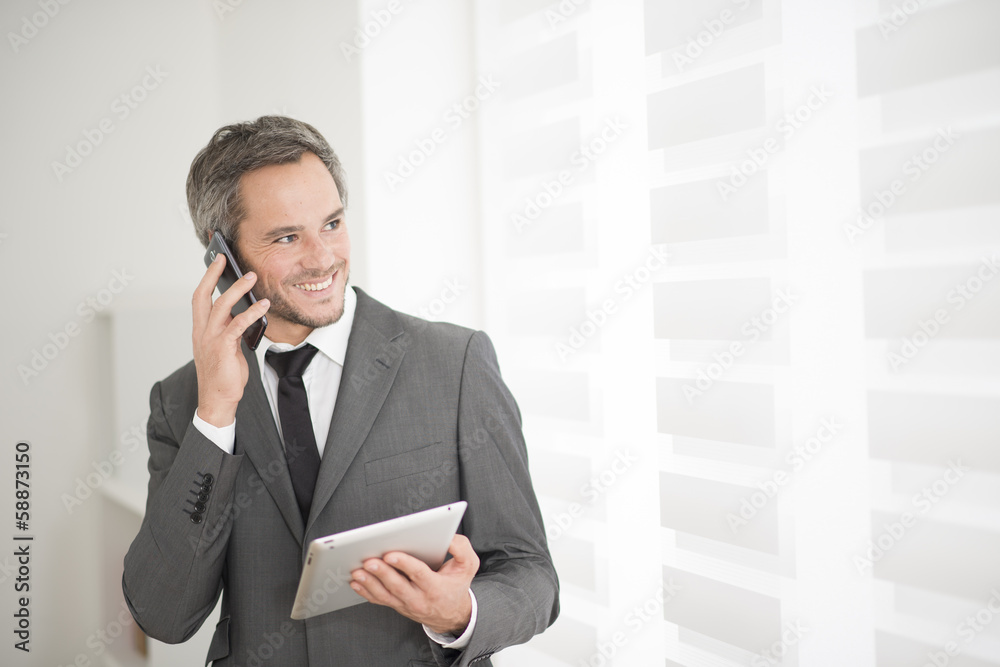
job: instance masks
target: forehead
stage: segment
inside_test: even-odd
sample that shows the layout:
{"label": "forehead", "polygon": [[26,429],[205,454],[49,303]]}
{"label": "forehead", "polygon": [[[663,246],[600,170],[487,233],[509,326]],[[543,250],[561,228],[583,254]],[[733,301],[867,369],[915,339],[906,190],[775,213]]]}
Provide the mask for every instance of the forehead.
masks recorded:
{"label": "forehead", "polygon": [[301,225],[319,222],[342,205],[334,180],[324,163],[313,153],[305,152],[297,162],[266,166],[244,174],[240,180],[240,196],[245,215],[241,224],[242,232],[247,227],[296,224]]}

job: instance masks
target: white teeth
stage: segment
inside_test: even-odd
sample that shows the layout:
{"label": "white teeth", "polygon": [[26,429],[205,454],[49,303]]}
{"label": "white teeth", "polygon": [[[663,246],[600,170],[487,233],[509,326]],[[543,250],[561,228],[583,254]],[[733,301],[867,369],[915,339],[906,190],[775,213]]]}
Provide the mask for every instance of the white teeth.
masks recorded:
{"label": "white teeth", "polygon": [[317,291],[322,290],[328,287],[332,284],[333,280],[332,274],[327,280],[322,283],[310,284],[298,284],[294,286],[298,288],[307,291]]}

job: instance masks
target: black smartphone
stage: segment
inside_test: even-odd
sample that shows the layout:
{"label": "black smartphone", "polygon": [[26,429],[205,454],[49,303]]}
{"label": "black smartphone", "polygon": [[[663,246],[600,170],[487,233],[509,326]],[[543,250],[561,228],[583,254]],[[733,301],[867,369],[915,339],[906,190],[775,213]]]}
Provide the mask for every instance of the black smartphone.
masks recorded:
{"label": "black smartphone", "polygon": [[[213,233],[204,258],[206,267],[210,266],[218,254],[223,254],[226,258],[226,265],[216,287],[220,294],[229,289],[236,281],[241,279],[243,275],[235,260],[226,240],[219,232]],[[264,334],[267,324],[266,316],[262,316],[248,327],[243,334],[243,339],[251,350],[256,350]],[[252,290],[246,294],[233,306],[231,313],[234,317],[245,311],[258,301]]]}

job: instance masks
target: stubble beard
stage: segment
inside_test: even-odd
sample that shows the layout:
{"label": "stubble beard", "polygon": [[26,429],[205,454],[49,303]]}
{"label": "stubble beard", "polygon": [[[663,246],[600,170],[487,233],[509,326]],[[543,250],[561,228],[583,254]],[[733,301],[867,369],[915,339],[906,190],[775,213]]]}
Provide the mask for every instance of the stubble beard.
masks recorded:
{"label": "stubble beard", "polygon": [[[344,314],[344,302],[349,276],[349,271],[345,278],[343,290],[340,294],[339,307],[331,313],[321,316],[312,316],[304,312],[291,302],[279,291],[274,291],[264,288],[259,283],[253,288],[258,300],[266,298],[271,302],[266,316],[277,317],[291,323],[308,327],[312,329],[321,328],[338,322]],[[326,275],[344,271],[346,267],[346,261],[342,260],[336,263]],[[330,296],[331,300],[336,298],[335,294]],[[298,289],[292,285],[289,289]]]}

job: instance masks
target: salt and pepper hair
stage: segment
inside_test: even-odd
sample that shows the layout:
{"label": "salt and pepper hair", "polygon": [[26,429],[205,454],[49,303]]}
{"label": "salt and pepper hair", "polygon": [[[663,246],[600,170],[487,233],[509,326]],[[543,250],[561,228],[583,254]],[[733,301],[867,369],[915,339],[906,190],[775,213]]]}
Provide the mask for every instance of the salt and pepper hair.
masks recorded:
{"label": "salt and pepper hair", "polygon": [[240,191],[241,176],[249,172],[267,166],[298,162],[304,153],[311,152],[323,162],[332,176],[343,204],[347,206],[347,192],[344,172],[339,159],[324,137],[312,125],[284,116],[263,116],[255,120],[232,124],[219,129],[192,162],[186,185],[188,205],[197,236],[203,245],[208,247],[210,231],[219,232],[235,245],[238,238],[239,224],[246,214]]}

